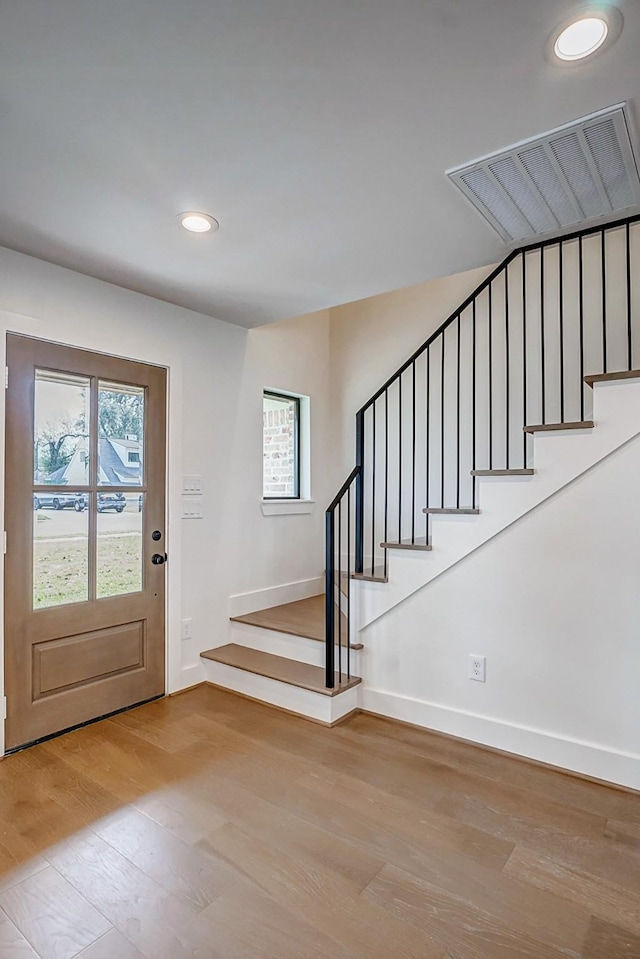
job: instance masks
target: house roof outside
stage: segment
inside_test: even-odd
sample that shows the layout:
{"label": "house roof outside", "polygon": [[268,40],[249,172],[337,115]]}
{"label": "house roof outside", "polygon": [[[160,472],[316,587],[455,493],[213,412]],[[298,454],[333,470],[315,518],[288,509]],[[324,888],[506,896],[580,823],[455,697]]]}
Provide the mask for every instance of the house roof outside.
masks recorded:
{"label": "house roof outside", "polygon": [[[99,482],[104,482],[113,485],[140,485],[142,473],[142,443],[122,440],[118,438],[99,438]],[[139,452],[140,456],[138,463],[130,464],[123,461],[118,452],[118,447],[128,450],[134,450]]]}
{"label": "house roof outside", "polygon": [[[142,474],[142,442],[116,438],[99,438],[99,483],[111,485],[128,485],[137,486],[141,484]],[[36,481],[43,484],[77,486],[86,484],[86,469],[82,458],[84,454],[84,442],[79,440],[69,464],[49,474],[40,474]],[[118,452],[118,448],[139,453],[138,463],[125,462]]]}
{"label": "house roof outside", "polygon": [[[585,60],[562,65],[546,56],[549,34],[573,7],[555,2],[392,0],[240,0],[171,0],[153,5],[147,0],[110,4],[93,0],[34,0],[0,5],[0,78],[4,108],[0,117],[0,243],[15,250],[241,325],[252,326],[325,308],[499,261],[505,246],[446,179],[445,171],[614,104],[627,101],[633,127],[638,127],[640,6],[635,0],[615,0],[625,22],[614,46]],[[194,208],[220,219],[218,233],[196,236],[182,230],[176,215]]]}

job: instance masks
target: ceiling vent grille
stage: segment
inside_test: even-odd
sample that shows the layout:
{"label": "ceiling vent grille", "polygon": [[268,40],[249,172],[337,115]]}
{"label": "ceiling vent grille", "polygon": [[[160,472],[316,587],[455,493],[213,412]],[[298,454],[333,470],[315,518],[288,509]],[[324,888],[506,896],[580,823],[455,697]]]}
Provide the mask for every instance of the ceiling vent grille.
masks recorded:
{"label": "ceiling vent grille", "polygon": [[535,236],[564,232],[568,229],[640,207],[640,182],[623,104],[622,103],[448,172],[449,177],[508,244]]}

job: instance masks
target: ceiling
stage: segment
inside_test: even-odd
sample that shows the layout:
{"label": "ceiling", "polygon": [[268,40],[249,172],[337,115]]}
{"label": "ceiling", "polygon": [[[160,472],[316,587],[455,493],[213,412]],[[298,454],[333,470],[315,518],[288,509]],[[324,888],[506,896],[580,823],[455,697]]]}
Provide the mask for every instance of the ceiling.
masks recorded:
{"label": "ceiling", "polygon": [[[0,244],[248,328],[497,261],[505,251],[500,240],[447,181],[445,170],[619,101],[630,100],[632,120],[640,99],[640,3],[620,0],[625,28],[612,49],[580,65],[554,66],[543,55],[548,33],[576,4],[546,0],[108,0],[2,0],[0,12]],[[199,237],[181,229],[176,214],[195,208],[219,219],[220,232]]]}

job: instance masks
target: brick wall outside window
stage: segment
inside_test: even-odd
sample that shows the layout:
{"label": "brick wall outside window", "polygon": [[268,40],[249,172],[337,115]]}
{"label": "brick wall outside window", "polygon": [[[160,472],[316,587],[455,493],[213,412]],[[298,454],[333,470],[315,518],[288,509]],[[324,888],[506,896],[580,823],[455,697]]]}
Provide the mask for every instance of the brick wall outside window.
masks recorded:
{"label": "brick wall outside window", "polygon": [[293,497],[297,496],[296,483],[296,453],[295,449],[296,435],[296,415],[297,405],[295,401],[287,402],[286,399],[273,398],[265,395],[263,414],[263,497]]}

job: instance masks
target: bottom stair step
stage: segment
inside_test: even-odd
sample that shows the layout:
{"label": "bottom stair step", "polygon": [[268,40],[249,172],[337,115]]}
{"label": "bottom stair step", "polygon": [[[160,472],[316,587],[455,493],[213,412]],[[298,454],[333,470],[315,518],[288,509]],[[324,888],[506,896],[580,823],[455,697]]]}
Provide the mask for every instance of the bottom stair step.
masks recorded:
{"label": "bottom stair step", "polygon": [[200,653],[203,658],[314,692],[325,696],[332,697],[361,683],[361,678],[352,675],[348,681],[343,674],[341,683],[336,673],[336,686],[329,690],[325,685],[325,672],[323,668],[235,644],[229,644]]}

